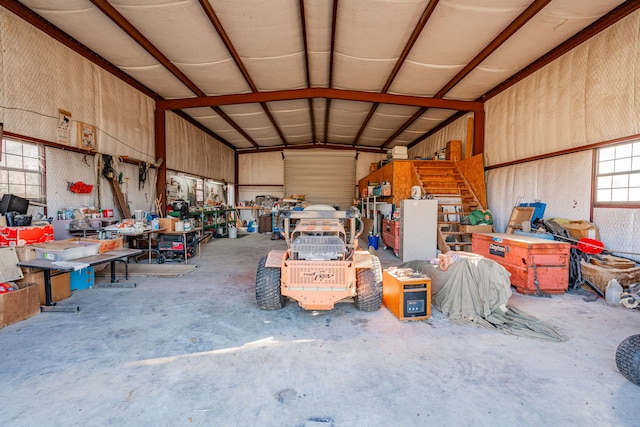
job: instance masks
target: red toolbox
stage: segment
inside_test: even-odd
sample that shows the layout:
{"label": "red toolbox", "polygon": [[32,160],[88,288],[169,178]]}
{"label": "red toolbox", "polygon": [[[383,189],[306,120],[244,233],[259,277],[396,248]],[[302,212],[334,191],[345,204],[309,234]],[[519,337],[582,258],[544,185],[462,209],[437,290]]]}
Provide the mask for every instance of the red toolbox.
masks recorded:
{"label": "red toolbox", "polygon": [[400,242],[400,221],[384,219],[382,227],[382,240],[385,248],[391,248],[396,256],[400,255],[399,254]]}
{"label": "red toolbox", "polygon": [[473,233],[472,238],[472,252],[493,260],[500,264],[511,273],[511,284],[516,287],[517,291],[524,294],[536,294],[538,291],[557,294],[566,292],[568,288],[570,253],[570,244],[568,243],[527,236],[501,233]]}

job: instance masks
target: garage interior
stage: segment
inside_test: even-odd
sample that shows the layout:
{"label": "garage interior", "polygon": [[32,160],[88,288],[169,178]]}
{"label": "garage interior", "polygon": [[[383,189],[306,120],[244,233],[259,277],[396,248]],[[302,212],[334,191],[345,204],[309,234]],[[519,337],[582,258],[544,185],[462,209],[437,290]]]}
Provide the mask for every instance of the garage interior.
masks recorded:
{"label": "garage interior", "polygon": [[[29,286],[0,294],[3,317],[16,310],[18,295],[34,299],[38,311],[0,325],[1,379],[9,391],[0,410],[2,425],[285,425],[480,424],[636,425],[640,388],[619,372],[616,350],[624,340],[639,333],[636,297],[640,256],[640,93],[640,1],[368,0],[187,1],[73,0],[54,2],[0,0],[0,103],[2,227],[0,246],[7,246],[0,269],[4,281],[13,282],[15,267]],[[282,258],[283,278],[290,244],[281,218],[322,205],[325,217],[357,207],[362,234],[345,246],[358,268],[370,269],[380,292],[379,309],[369,311],[355,296],[326,311],[293,298],[260,300],[261,275]],[[92,285],[84,288],[38,273],[19,255],[52,253],[71,241],[117,241],[134,254],[111,259],[114,280],[107,261],[92,265]],[[427,275],[431,286],[421,316],[396,312],[384,294],[408,268],[419,283]],[[557,270],[545,253],[545,263],[527,266],[523,282],[505,260],[522,245],[552,251],[564,264]],[[443,292],[475,295],[477,315],[451,312],[460,300],[442,299]],[[34,227],[51,227],[37,243],[23,236]],[[628,304],[608,298],[617,277]],[[46,264],[55,272],[88,267]],[[469,280],[449,280],[465,266]],[[638,381],[639,352],[629,374]],[[502,282],[487,274],[500,269]],[[500,308],[485,306],[504,297]]]}

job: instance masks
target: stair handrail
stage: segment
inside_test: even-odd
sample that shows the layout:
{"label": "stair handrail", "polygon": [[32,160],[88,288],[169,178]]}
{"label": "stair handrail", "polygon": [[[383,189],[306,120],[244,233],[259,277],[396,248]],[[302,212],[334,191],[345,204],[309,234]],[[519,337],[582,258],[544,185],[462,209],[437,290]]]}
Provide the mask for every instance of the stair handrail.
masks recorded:
{"label": "stair handrail", "polygon": [[473,197],[475,203],[479,206],[482,211],[486,210],[487,208],[481,204],[473,188],[469,183],[466,177],[462,171],[458,168],[457,164],[454,166],[464,181],[466,187],[470,192]]}
{"label": "stair handrail", "polygon": [[420,187],[423,194],[426,193],[426,192],[419,174],[417,168],[416,161],[412,161],[411,164],[412,164],[413,174],[413,181],[412,185],[414,186],[418,186]]}

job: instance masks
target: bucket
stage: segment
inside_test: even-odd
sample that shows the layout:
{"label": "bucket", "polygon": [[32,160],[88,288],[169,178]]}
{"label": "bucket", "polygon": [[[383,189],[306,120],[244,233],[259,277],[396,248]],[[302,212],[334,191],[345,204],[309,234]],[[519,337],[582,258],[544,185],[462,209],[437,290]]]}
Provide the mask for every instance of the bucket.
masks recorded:
{"label": "bucket", "polygon": [[236,227],[229,227],[229,238],[233,239],[237,238],[237,231]]}
{"label": "bucket", "polygon": [[369,236],[368,237],[368,245],[376,250],[378,250],[379,240],[378,236],[371,235]]}

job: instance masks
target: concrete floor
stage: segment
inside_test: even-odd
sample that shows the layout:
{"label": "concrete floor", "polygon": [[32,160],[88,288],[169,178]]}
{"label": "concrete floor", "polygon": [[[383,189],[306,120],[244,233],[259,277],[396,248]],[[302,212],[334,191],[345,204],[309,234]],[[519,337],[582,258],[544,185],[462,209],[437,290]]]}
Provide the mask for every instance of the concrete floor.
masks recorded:
{"label": "concrete floor", "polygon": [[[453,324],[435,309],[430,321],[400,322],[385,308],[373,313],[356,312],[352,304],[340,304],[331,312],[308,312],[291,303],[279,311],[261,311],[255,304],[255,274],[259,258],[273,248],[284,248],[283,240],[271,241],[268,235],[253,234],[236,239],[218,239],[203,245],[201,256],[191,261],[200,268],[181,278],[135,278],[136,289],[93,288],[77,292],[59,304],[81,306],[80,313],[44,313],[0,330],[0,426],[187,426],[404,426],[425,425],[448,426],[471,425],[640,426],[640,388],[620,376],[615,365],[615,348],[626,337],[640,332],[640,311],[609,306],[603,301],[585,302],[580,295],[568,294],[547,299],[514,294],[509,303],[558,327],[568,339],[560,344],[516,337],[478,327]],[[389,251],[378,250],[384,267],[400,263]]]}

